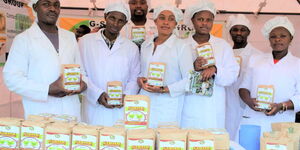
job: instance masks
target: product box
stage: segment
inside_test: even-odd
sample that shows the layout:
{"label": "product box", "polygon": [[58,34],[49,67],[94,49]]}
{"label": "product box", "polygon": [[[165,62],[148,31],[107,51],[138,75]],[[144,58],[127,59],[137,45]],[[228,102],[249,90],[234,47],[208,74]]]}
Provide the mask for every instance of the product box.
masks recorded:
{"label": "product box", "polygon": [[158,86],[163,86],[164,82],[164,77],[166,69],[166,64],[164,63],[153,62],[149,64],[148,72],[148,76],[147,81],[149,85]]}
{"label": "product box", "polygon": [[100,129],[99,147],[100,150],[109,150],[113,149],[120,150],[125,150],[126,146],[125,148],[126,142],[125,144],[126,136],[126,130],[123,128],[106,127],[101,130]]}
{"label": "product box", "polygon": [[127,150],[155,150],[155,132],[151,129],[135,129],[133,130],[128,130],[127,133]]}
{"label": "product box", "polygon": [[200,44],[196,49],[198,56],[201,57],[205,58],[207,61],[207,63],[201,67],[203,68],[203,69],[208,67],[211,66],[215,65],[215,61],[213,48],[211,44],[208,42],[206,43]]}
{"label": "product box", "polygon": [[64,150],[69,150],[71,147],[71,143],[72,129],[74,125],[75,124],[63,123],[53,123],[49,125],[48,125],[45,130],[45,150],[55,150],[59,149]]}
{"label": "product box", "polygon": [[139,46],[145,41],[146,37],[146,31],[145,26],[134,26],[133,28],[132,26],[131,35],[132,41]]}
{"label": "product box", "polygon": [[80,65],[74,64],[66,64],[62,65],[63,82],[63,86],[65,90],[72,91],[79,91],[80,89],[80,84],[81,76]]}
{"label": "product box", "polygon": [[157,132],[157,149],[160,150],[174,149],[179,150],[186,150],[187,135],[187,131],[186,130],[174,129],[158,129]]}
{"label": "product box", "polygon": [[212,128],[209,129],[205,129],[213,134],[215,141],[215,149],[218,150],[229,150],[230,148],[230,140],[228,132],[224,129]]}
{"label": "product box", "polygon": [[73,128],[72,137],[72,150],[98,150],[99,132],[99,128],[95,126],[82,125],[78,125]]}
{"label": "product box", "polygon": [[215,148],[215,139],[214,135],[210,132],[205,130],[189,130],[188,135],[188,146],[187,150],[214,150]]}
{"label": "product box", "polygon": [[19,149],[20,139],[20,128],[22,119],[14,118],[0,118],[0,149],[7,150],[15,150]]}
{"label": "product box", "polygon": [[123,93],[122,82],[118,81],[112,81],[107,83],[107,91],[109,98],[107,103],[110,105],[121,105],[123,104],[122,99],[123,101]]}
{"label": "product box", "polygon": [[264,109],[268,110],[271,109],[270,104],[273,103],[274,99],[275,90],[273,86],[274,85],[259,85],[257,89],[257,95],[256,100],[258,101],[258,105],[257,108]]}

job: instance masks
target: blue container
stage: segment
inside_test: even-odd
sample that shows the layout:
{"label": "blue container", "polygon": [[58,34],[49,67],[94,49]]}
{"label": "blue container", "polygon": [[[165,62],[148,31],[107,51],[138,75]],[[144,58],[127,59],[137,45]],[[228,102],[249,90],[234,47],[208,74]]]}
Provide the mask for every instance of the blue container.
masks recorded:
{"label": "blue container", "polygon": [[247,150],[260,150],[260,143],[261,127],[256,125],[242,125],[240,126],[239,135],[239,144],[242,146]]}

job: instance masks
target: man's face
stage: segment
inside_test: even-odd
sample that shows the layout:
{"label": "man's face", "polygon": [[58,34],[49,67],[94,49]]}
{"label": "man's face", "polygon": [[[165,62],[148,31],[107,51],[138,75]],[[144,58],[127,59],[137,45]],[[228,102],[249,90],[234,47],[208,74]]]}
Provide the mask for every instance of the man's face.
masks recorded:
{"label": "man's face", "polygon": [[234,43],[243,43],[247,42],[247,39],[250,33],[250,31],[246,26],[242,25],[234,25],[230,30],[230,34]]}
{"label": "man's face", "polygon": [[132,17],[133,16],[146,16],[147,14],[148,9],[148,5],[146,0],[129,0],[128,4],[129,4]]}
{"label": "man's face", "polygon": [[214,19],[214,15],[210,12],[205,10],[203,11],[202,11],[195,13],[192,19],[192,22],[197,33],[202,34],[209,34],[212,28]]}
{"label": "man's face", "polygon": [[39,0],[33,7],[37,14],[38,21],[48,25],[55,25],[59,16],[60,12],[60,1],[58,0]]}
{"label": "man's face", "polygon": [[119,33],[124,25],[127,23],[126,18],[126,17],[123,13],[115,11],[113,11],[106,14],[105,13],[106,29],[107,31],[113,34],[119,34]]}

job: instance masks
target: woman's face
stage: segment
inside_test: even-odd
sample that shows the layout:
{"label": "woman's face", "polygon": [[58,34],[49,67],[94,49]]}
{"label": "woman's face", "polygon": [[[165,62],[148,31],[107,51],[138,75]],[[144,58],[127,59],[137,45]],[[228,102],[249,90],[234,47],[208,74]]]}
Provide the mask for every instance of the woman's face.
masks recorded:
{"label": "woman's face", "polygon": [[209,34],[212,28],[214,19],[214,15],[209,11],[202,11],[195,13],[192,19],[191,18],[194,27],[197,33],[202,34]]}
{"label": "woman's face", "polygon": [[282,27],[278,27],[276,28],[275,28],[270,32],[269,37],[270,44],[274,52],[275,51],[280,51],[287,50],[293,38],[290,33],[286,28]]}
{"label": "woman's face", "polygon": [[162,11],[154,21],[157,27],[158,33],[161,34],[168,35],[172,34],[173,31],[177,24],[176,19],[174,15],[171,11],[167,10],[163,10],[165,11]]}

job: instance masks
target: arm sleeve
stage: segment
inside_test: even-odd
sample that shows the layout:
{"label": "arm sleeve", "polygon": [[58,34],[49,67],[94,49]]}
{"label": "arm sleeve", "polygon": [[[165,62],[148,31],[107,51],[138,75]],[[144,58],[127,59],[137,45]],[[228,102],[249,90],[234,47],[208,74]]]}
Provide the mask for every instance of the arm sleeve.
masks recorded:
{"label": "arm sleeve", "polygon": [[136,95],[138,93],[139,89],[139,87],[137,83],[137,79],[140,73],[140,55],[138,49],[138,48],[135,44],[132,50],[134,50],[134,54],[132,58],[131,63],[129,69],[130,67],[130,74],[127,83],[126,88],[124,92],[124,94],[129,95]]}
{"label": "arm sleeve", "polygon": [[79,49],[83,72],[84,74],[84,80],[87,84],[87,89],[85,93],[87,97],[87,99],[91,104],[98,105],[98,100],[100,96],[105,90],[98,87],[97,87],[89,77],[89,73],[88,72],[89,68],[87,62],[86,64],[86,60],[88,60],[88,58],[86,58],[85,51],[86,53],[85,44],[85,39],[81,38],[79,41]]}
{"label": "arm sleeve", "polygon": [[252,57],[250,57],[248,63],[246,64],[248,64],[246,68],[244,69],[243,74],[243,78],[241,79],[241,83],[239,87],[240,88],[244,88],[249,90],[250,91],[251,91],[252,81],[253,79],[252,74],[253,70],[251,66],[253,65],[249,62],[253,62],[251,61]]}
{"label": "arm sleeve", "polygon": [[182,79],[177,82],[174,83],[169,85],[168,86],[170,94],[172,97],[176,97],[181,95],[185,93],[185,87],[188,82],[188,72],[192,70],[194,70],[193,67],[193,58],[191,49],[190,45],[184,45],[180,51],[179,50],[178,56],[178,60],[177,60],[179,64],[179,68],[181,73]]}
{"label": "arm sleeve", "polygon": [[[300,81],[299,74],[300,76],[300,71],[298,71],[298,77],[296,78],[296,82],[295,89],[296,87],[295,94],[295,95],[289,99],[293,102],[294,106],[294,112],[296,113],[300,111]],[[300,60],[298,64],[299,68],[300,66]]]}
{"label": "arm sleeve", "polygon": [[217,85],[222,86],[228,86],[235,82],[237,79],[239,72],[240,67],[236,60],[234,56],[233,51],[230,47],[230,45],[224,42],[223,46],[223,50],[224,52],[222,58],[222,59],[219,64],[218,62],[216,65],[217,70],[216,79],[215,81]]}
{"label": "arm sleeve", "polygon": [[4,68],[3,73],[5,83],[9,90],[14,92],[24,97],[35,100],[36,101],[47,101],[48,97],[49,85],[50,84],[40,83],[28,78],[28,72],[30,64],[29,44],[28,37],[26,39],[23,33],[22,35],[24,36],[16,36],[16,37],[13,41],[8,58]]}

